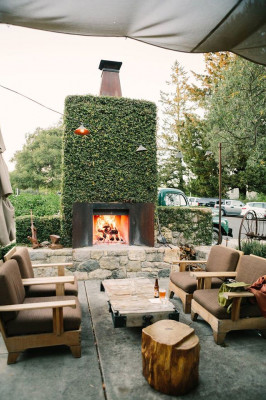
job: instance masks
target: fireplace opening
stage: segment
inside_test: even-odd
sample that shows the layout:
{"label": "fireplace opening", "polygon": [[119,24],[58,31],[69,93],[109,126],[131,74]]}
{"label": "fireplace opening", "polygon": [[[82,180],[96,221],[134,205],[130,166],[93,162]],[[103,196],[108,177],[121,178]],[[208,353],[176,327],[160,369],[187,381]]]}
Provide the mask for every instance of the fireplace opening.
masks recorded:
{"label": "fireplace opening", "polygon": [[129,215],[93,215],[93,245],[104,244],[129,244]]}
{"label": "fireplace opening", "polygon": [[73,248],[105,244],[121,244],[154,247],[154,203],[132,203],[128,202],[120,203],[115,202],[105,203],[99,203],[75,202],[73,205],[73,219],[72,242]]}

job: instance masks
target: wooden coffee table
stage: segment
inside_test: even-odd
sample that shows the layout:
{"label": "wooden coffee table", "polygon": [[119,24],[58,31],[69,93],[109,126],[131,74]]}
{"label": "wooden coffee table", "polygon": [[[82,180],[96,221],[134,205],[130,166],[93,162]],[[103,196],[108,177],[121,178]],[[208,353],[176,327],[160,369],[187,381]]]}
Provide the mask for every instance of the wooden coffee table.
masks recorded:
{"label": "wooden coffee table", "polygon": [[163,319],[179,320],[179,313],[167,298],[163,304],[159,299],[154,299],[154,282],[146,278],[134,278],[130,279],[117,279],[103,280],[101,284],[101,290],[105,290],[109,300],[109,311],[111,312],[113,323],[115,328],[120,327],[144,327]]}

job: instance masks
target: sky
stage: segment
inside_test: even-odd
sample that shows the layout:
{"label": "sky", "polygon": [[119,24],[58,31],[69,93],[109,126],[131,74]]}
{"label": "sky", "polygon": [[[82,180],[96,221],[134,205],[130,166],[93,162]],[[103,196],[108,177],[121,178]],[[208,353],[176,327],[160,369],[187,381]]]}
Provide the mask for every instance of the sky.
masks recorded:
{"label": "sky", "polygon": [[[59,112],[64,114],[64,102],[67,95],[99,95],[101,79],[101,72],[98,68],[101,59],[123,62],[120,72],[120,80],[123,97],[154,101],[160,109],[160,91],[167,89],[166,81],[170,79],[171,69],[176,59],[188,72],[192,70],[199,73],[204,71],[203,54],[189,54],[163,49],[133,40],[122,38],[106,38],[71,35],[41,31],[31,29],[0,24],[0,84],[23,94]],[[26,133],[33,133],[37,127],[47,128],[56,124],[60,120],[60,115],[44,108],[18,95],[0,87],[0,125],[6,148],[4,158],[11,172],[14,168],[14,164],[10,161],[15,152],[22,149]]]}

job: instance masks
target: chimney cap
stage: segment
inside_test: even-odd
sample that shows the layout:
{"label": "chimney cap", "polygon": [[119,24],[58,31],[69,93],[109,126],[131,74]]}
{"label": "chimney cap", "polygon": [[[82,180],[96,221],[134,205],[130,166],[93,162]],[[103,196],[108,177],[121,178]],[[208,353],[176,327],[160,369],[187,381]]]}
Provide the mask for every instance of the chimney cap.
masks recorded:
{"label": "chimney cap", "polygon": [[99,69],[102,70],[109,70],[118,72],[120,70],[122,63],[122,62],[106,60],[101,60],[99,65]]}

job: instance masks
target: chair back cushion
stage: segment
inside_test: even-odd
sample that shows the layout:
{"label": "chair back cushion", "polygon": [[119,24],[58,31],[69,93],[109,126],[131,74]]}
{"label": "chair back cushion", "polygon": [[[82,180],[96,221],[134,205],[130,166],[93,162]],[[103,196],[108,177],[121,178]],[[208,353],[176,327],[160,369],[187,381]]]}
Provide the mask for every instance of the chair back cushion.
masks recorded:
{"label": "chair back cushion", "polygon": [[214,272],[235,271],[236,269],[239,258],[239,252],[234,249],[231,248],[218,245],[214,245],[211,249],[206,265],[206,271],[209,272]]}
{"label": "chair back cushion", "polygon": [[241,257],[240,263],[237,271],[236,280],[238,281],[242,281],[246,283],[250,284],[254,283],[257,279],[266,274],[266,259],[258,257],[256,257],[248,255],[245,255]]}
{"label": "chair back cushion", "polygon": [[27,248],[20,248],[16,250],[16,252],[12,255],[11,259],[15,259],[17,261],[22,279],[32,278],[34,277],[34,273],[32,265],[30,258],[29,252]]}
{"label": "chair back cushion", "polygon": [[[7,260],[0,268],[0,304],[3,305],[22,304],[25,298],[25,291],[23,286],[19,269],[17,262],[14,260]],[[1,318],[6,322],[17,317],[17,312],[6,312],[1,314]]]}

